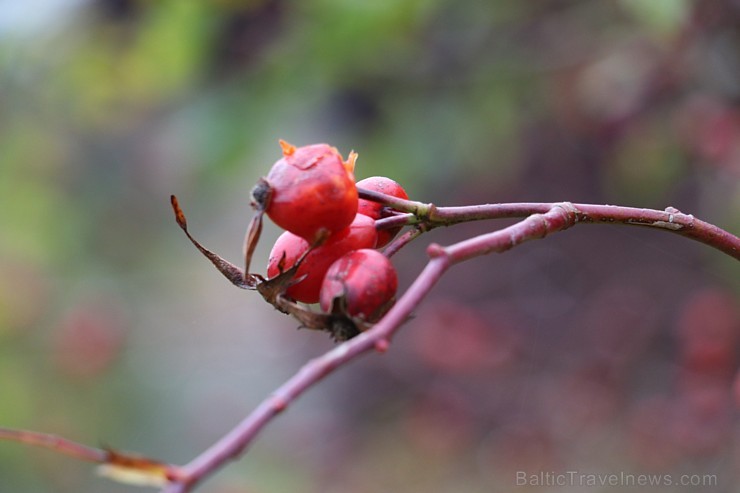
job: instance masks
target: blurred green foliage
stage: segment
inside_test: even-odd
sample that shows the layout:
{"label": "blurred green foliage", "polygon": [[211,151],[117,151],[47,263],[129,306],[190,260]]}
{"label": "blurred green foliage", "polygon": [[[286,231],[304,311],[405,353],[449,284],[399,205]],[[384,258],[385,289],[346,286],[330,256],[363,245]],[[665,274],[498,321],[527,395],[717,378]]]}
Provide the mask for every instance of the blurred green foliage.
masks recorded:
{"label": "blurred green foliage", "polygon": [[[205,243],[237,260],[251,186],[278,156],[278,137],[299,145],[322,141],[359,153],[357,178],[383,173],[404,184],[412,198],[443,204],[508,201],[588,201],[661,208],[671,205],[735,232],[740,231],[740,8],[731,0],[590,1],[294,0],[47,0],[35,2],[0,1],[0,424],[55,432],[93,444],[101,441],[174,461],[187,461],[230,427],[304,360],[330,346],[327,340],[300,332],[256,300],[230,290],[188,246],[170,217],[168,195],[176,192]],[[697,307],[733,305],[740,289],[737,263],[679,238],[657,238],[654,232],[600,230],[583,231],[509,256],[463,268],[436,291],[438,319],[452,311],[447,324],[415,323],[382,363],[376,359],[315,391],[319,397],[299,402],[251,452],[203,491],[379,491],[444,491],[491,491],[491,486],[509,489],[515,468],[594,467],[584,456],[625,469],[644,465],[639,445],[598,441],[605,434],[639,435],[652,426],[642,396],[673,391],[687,413],[717,440],[701,451],[686,445],[657,469],[680,471],[706,461],[731,463],[730,378],[719,370],[715,414],[695,416],[676,366],[693,368],[675,307],[699,299]],[[0,447],[0,491],[134,491],[93,478],[87,466],[4,442]],[[461,313],[470,316],[449,347],[486,348],[480,367],[455,367],[447,352],[422,337],[426,330],[440,338],[460,322]],[[561,389],[596,415],[585,430],[566,418],[568,399],[547,399],[551,388]],[[423,259],[423,245],[397,257],[406,285]],[[706,326],[738,328],[736,315],[707,308]],[[434,241],[448,242],[486,230],[478,224],[435,234]],[[563,429],[576,430],[576,453],[564,445]],[[635,323],[629,305],[649,312],[645,326]],[[738,479],[723,468],[723,485]],[[646,442],[663,443],[670,430]],[[649,381],[650,393],[631,379]],[[463,431],[442,433],[453,422]],[[676,417],[679,430],[694,429]],[[605,307],[589,314],[577,307]]]}

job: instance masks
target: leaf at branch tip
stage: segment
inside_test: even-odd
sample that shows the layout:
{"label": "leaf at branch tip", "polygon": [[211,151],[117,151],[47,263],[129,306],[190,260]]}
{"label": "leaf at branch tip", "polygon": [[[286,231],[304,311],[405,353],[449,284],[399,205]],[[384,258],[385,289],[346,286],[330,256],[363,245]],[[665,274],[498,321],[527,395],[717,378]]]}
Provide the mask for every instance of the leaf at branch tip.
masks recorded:
{"label": "leaf at branch tip", "polygon": [[107,449],[107,460],[97,468],[97,473],[101,476],[115,481],[121,483],[138,486],[163,487],[173,478],[174,474],[173,467],[167,464],[148,458],[142,456],[117,452],[111,449]]}

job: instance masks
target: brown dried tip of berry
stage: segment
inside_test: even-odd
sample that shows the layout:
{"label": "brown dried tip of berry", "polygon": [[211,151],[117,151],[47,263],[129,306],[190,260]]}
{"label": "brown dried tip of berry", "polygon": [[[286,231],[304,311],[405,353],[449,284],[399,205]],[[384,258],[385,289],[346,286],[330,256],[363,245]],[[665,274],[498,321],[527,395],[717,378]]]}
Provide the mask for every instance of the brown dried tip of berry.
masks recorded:
{"label": "brown dried tip of berry", "polygon": [[264,178],[260,178],[251,191],[251,203],[254,208],[259,211],[265,211],[269,206],[272,193],[272,189],[269,183]]}

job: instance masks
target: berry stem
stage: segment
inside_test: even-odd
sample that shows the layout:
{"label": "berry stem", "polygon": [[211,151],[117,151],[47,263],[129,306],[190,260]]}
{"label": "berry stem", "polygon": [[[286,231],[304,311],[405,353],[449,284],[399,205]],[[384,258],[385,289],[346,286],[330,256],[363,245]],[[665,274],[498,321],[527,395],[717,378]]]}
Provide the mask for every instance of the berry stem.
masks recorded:
{"label": "berry stem", "polygon": [[414,214],[408,213],[403,213],[390,217],[378,219],[375,224],[377,230],[391,229],[408,225],[419,224],[420,222],[418,218]]}
{"label": "berry stem", "polygon": [[425,204],[421,202],[403,199],[371,190],[365,189],[358,187],[358,192],[359,198],[374,201],[398,211],[411,213],[418,217],[428,217],[430,209],[434,206],[431,204]]}
{"label": "berry stem", "polygon": [[396,254],[399,250],[418,237],[424,232],[429,231],[425,224],[420,224],[411,229],[407,230],[401,235],[393,240],[389,245],[384,248],[383,253],[385,256],[389,258]]}

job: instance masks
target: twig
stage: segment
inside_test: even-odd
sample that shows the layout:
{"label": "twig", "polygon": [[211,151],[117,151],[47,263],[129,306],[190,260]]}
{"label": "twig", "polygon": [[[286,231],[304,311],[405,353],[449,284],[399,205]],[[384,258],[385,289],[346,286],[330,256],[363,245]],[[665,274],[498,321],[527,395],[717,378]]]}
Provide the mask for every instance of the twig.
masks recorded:
{"label": "twig", "polygon": [[[651,227],[674,233],[708,245],[740,261],[740,238],[714,225],[698,219],[690,214],[685,214],[673,207],[668,207],[662,211],[650,209],[608,205],[584,204],[570,204],[575,210],[576,222],[591,224],[615,224]],[[493,219],[525,217],[534,214],[544,214],[558,204],[552,203],[508,203],[465,206],[437,207],[432,204],[404,200],[377,192],[361,190],[359,195],[369,200],[374,200],[409,213],[381,220],[379,227],[386,228],[416,223],[426,223],[431,227],[452,225],[464,222]]]}
{"label": "twig", "polygon": [[147,486],[161,486],[171,484],[187,482],[178,466],[171,465],[136,454],[120,452],[110,448],[99,449],[78,443],[56,435],[32,431],[16,429],[0,428],[0,440],[14,441],[28,445],[47,449],[82,460],[99,464],[98,473],[103,476],[124,483]]}
{"label": "twig", "polygon": [[409,230],[404,232],[403,234],[396,238],[388,245],[384,248],[383,253],[386,257],[390,258],[402,248],[428,230],[429,228],[422,223]]}
{"label": "twig", "polygon": [[[415,228],[396,239],[385,251],[390,256],[425,231],[434,227],[484,219],[527,217],[514,225],[445,247],[435,244],[429,245],[427,252],[430,258],[425,268],[394,306],[377,324],[305,365],[232,430],[185,466],[178,467],[134,455],[93,448],[52,435],[22,430],[0,429],[0,440],[12,440],[53,450],[67,455],[113,467],[112,478],[124,480],[134,474],[145,480],[161,480],[163,493],[187,493],[206,478],[243,453],[262,429],[298,397],[333,371],[370,350],[386,351],[392,337],[449,268],[458,263],[493,252],[503,252],[531,239],[537,239],[577,224],[617,224],[647,226],[679,234],[715,248],[736,259],[740,259],[740,238],[715,226],[671,208],[662,211],[604,205],[557,203],[486,204],[478,206],[442,207],[399,199],[374,192],[360,191],[361,197],[377,200],[406,213],[378,221],[380,229],[416,223]],[[260,279],[257,275],[250,276],[206,249],[189,235],[184,215],[173,196],[172,203],[178,223],[191,241],[237,286],[252,290]]]}
{"label": "twig", "polygon": [[0,428],[0,440],[14,441],[37,447],[44,448],[85,461],[97,463],[105,463],[108,457],[108,451],[92,447],[75,442],[56,435],[26,430],[2,428]]}
{"label": "twig", "polygon": [[239,457],[265,425],[308,389],[342,365],[373,349],[383,352],[387,349],[392,337],[450,266],[471,258],[493,252],[503,252],[527,240],[543,237],[548,234],[565,229],[575,224],[576,210],[569,204],[558,204],[544,214],[537,214],[511,226],[478,238],[475,243],[463,242],[446,247],[433,244],[428,249],[430,260],[422,272],[389,312],[374,326],[356,337],[337,346],[322,356],[310,361],[263,402],[248,416],[230,432],[184,467],[181,471],[187,479],[188,488],[177,489],[171,486],[162,490],[162,493],[176,493],[185,492],[230,461]]}

